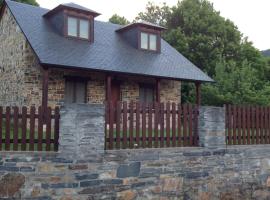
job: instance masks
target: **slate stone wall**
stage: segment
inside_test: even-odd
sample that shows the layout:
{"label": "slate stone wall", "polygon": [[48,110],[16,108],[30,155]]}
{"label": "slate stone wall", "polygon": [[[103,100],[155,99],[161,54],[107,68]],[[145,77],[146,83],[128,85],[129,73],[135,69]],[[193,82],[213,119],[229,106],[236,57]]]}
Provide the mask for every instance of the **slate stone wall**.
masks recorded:
{"label": "slate stone wall", "polygon": [[80,200],[93,199],[207,199],[213,200],[218,199],[269,199],[270,193],[270,145],[263,145],[261,146],[238,146],[226,148],[182,148],[160,149],[137,150],[103,151],[82,152],[82,156],[78,155],[71,158],[57,153],[0,153],[0,198],[11,197],[19,199],[66,199]]}

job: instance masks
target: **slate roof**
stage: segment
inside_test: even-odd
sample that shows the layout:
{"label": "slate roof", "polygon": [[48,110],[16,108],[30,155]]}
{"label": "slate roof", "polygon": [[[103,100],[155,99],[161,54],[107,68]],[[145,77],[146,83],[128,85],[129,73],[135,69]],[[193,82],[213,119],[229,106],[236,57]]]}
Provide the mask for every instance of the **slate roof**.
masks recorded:
{"label": "slate roof", "polygon": [[208,82],[214,81],[162,39],[161,43],[161,53],[148,52],[136,49],[123,39],[120,34],[115,31],[123,26],[95,20],[94,43],[90,44],[84,41],[68,39],[58,34],[50,25],[46,19],[42,16],[50,10],[8,0],[5,0],[7,4],[30,44],[39,59],[41,65],[52,65],[58,67],[88,69],[107,72],[115,72],[127,74],[142,75],[163,78],[169,78],[179,80],[184,80]]}

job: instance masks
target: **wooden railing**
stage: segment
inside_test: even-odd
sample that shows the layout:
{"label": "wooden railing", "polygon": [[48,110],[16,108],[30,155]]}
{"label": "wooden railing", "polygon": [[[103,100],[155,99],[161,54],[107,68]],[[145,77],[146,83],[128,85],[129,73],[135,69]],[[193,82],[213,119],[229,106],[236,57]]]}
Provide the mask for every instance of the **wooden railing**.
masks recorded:
{"label": "wooden railing", "polygon": [[44,113],[42,107],[38,107],[37,112],[35,106],[28,109],[25,107],[20,108],[15,106],[16,107],[0,107],[0,151],[58,151],[59,127],[59,120],[60,118],[58,106],[53,113],[51,108],[46,109],[46,113]]}
{"label": "wooden railing", "polygon": [[118,102],[116,106],[115,104],[106,102],[106,107],[106,149],[144,148],[161,148],[168,147],[191,146],[196,146],[198,143],[197,127],[198,123],[198,107],[190,104],[184,104],[184,105],[172,103],[151,103],[129,102],[131,103],[123,102]]}
{"label": "wooden railing", "polygon": [[240,145],[261,144],[270,144],[270,107],[248,106],[226,105],[226,121],[227,143],[229,145]]}

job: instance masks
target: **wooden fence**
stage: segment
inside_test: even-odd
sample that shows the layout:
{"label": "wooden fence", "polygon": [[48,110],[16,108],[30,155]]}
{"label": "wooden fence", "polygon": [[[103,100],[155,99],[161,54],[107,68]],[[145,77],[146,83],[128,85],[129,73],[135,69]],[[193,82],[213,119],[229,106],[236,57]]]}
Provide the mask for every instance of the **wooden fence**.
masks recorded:
{"label": "wooden fence", "polygon": [[51,108],[47,108],[47,113],[44,115],[42,108],[40,107],[36,110],[35,106],[28,109],[25,107],[20,108],[16,107],[0,107],[0,150],[11,151],[58,151],[59,127],[59,121],[60,117],[59,112],[59,108],[56,108],[53,113]]}
{"label": "wooden fence", "polygon": [[131,103],[123,102],[118,102],[116,106],[109,102],[105,103],[106,111],[106,149],[144,148],[160,148],[167,147],[190,146],[197,146],[198,142],[197,128],[198,122],[198,107],[190,104],[184,104],[184,105],[172,103],[151,103],[129,102]]}
{"label": "wooden fence", "polygon": [[268,107],[250,106],[246,106],[226,105],[226,121],[227,143],[229,145],[238,145],[261,144],[270,144],[270,108]]}

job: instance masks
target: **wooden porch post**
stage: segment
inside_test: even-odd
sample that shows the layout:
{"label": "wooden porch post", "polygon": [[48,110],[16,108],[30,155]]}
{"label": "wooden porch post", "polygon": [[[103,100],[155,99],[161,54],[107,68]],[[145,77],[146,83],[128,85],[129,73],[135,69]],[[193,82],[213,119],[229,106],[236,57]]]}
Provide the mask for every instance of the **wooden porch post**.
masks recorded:
{"label": "wooden porch post", "polygon": [[107,80],[106,95],[106,99],[108,102],[111,101],[111,92],[112,94],[111,89],[111,83],[112,79],[111,75],[109,75],[107,76]]}
{"label": "wooden porch post", "polygon": [[200,82],[196,82],[195,84],[196,88],[196,103],[199,107],[201,104],[201,83]]}
{"label": "wooden porch post", "polygon": [[156,79],[156,102],[160,102],[160,79]]}
{"label": "wooden porch post", "polygon": [[42,102],[43,118],[45,122],[47,110],[48,104],[48,86],[49,76],[49,72],[48,68],[43,68],[43,76],[42,91]]}

